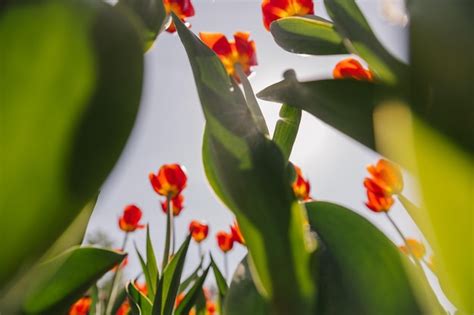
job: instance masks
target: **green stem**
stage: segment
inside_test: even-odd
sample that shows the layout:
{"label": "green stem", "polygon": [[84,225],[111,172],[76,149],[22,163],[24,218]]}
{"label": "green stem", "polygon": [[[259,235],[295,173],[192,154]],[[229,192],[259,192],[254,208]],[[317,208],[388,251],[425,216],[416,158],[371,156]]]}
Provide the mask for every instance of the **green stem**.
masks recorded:
{"label": "green stem", "polygon": [[228,272],[229,274],[228,267],[228,262],[227,253],[224,253],[224,275],[227,282],[228,280]]}
{"label": "green stem", "polygon": [[[112,280],[109,292],[108,297],[106,297],[107,301],[105,313],[108,315],[111,314],[114,301],[115,301],[117,290],[117,280],[121,271],[120,267],[121,263],[119,263],[116,270],[115,271]],[[126,232],[123,240],[122,245],[120,249],[123,253],[126,246],[128,240],[129,234],[129,232]]]}
{"label": "green stem", "polygon": [[171,236],[172,230],[172,215],[170,202],[171,200],[170,196],[168,194],[166,202],[167,206],[167,223],[166,228],[165,245],[164,249],[162,266],[162,270],[164,270],[168,263],[170,251]]}

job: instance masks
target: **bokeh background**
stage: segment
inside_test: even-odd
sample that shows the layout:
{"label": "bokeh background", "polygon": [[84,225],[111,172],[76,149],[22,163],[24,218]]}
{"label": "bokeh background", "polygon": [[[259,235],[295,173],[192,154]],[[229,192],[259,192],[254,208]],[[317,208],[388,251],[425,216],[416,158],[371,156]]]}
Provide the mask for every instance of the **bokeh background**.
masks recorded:
{"label": "bokeh background", "polygon": [[[160,198],[153,190],[148,180],[148,173],[157,171],[163,163],[180,163],[186,167],[188,176],[188,187],[184,190],[185,208],[176,221],[178,245],[184,240],[190,221],[194,219],[206,220],[210,226],[210,236],[203,243],[204,250],[212,252],[218,264],[223,265],[223,256],[216,244],[215,233],[222,229],[228,230],[234,216],[221,204],[207,183],[202,165],[201,150],[204,121],[190,65],[179,38],[176,34],[163,33],[145,56],[145,79],[141,106],[134,129],[122,157],[103,187],[88,227],[86,241],[94,241],[106,238],[116,247],[120,247],[123,236],[117,225],[119,215],[127,204],[136,204],[144,211],[143,222],[149,223],[154,246],[160,262],[164,244],[166,217],[159,206]],[[311,197],[320,200],[328,200],[344,205],[365,216],[382,230],[398,245],[402,241],[384,216],[370,212],[365,206],[365,190],[362,183],[366,173],[366,165],[376,162],[380,156],[304,112],[299,132],[290,160],[302,168],[304,175],[311,181]],[[255,92],[282,79],[283,71],[294,68],[300,80],[331,78],[334,65],[345,56],[318,57],[300,56],[288,53],[277,46],[262,24],[260,1],[194,0],[196,15],[189,19],[193,31],[221,32],[230,37],[237,31],[249,31],[257,47],[258,65],[250,79]],[[406,20],[402,0],[365,0],[358,3],[379,39],[396,56],[407,63],[407,33],[404,27]],[[125,269],[126,276],[135,277],[141,270],[134,253],[134,243],[144,252],[145,231],[132,232],[126,250],[131,253],[128,265]],[[400,204],[395,204],[391,213],[407,236],[423,240],[420,233]],[[278,118],[279,104],[259,101],[271,133]],[[229,254],[229,268],[231,273],[246,253],[245,248],[237,244]],[[198,264],[198,248],[192,244],[185,268],[186,275]],[[405,191],[407,196],[416,202],[416,185],[405,171]],[[328,18],[322,1],[315,1],[315,14]]]}

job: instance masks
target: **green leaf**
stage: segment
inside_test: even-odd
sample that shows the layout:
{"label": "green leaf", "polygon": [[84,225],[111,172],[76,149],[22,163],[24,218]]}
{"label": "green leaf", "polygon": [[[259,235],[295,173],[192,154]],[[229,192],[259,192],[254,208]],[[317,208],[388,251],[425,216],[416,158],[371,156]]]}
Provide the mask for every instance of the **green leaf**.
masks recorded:
{"label": "green leaf", "polygon": [[382,85],[364,81],[350,80],[324,80],[304,82],[298,82],[293,71],[286,71],[285,80],[270,86],[257,94],[260,99],[281,103],[286,103],[310,113],[319,119],[370,148],[375,149],[375,144],[373,124],[373,111],[376,105],[382,101],[398,98],[396,91]]}
{"label": "green leaf", "polygon": [[143,29],[143,33],[145,41],[145,50],[151,48],[158,35],[160,34],[166,24],[167,19],[167,15],[162,0],[119,0],[118,5],[127,7],[133,12],[134,12],[139,19]]}
{"label": "green leaf", "polygon": [[[122,285],[118,290],[117,294],[112,307],[112,311],[111,314],[117,314],[117,313],[121,306],[125,301],[126,300],[128,295],[126,291],[126,286],[122,287]],[[97,314],[100,315],[102,314]]]}
{"label": "green leaf", "polygon": [[191,237],[189,234],[186,239],[167,266],[163,272],[158,285],[153,305],[153,315],[171,315],[174,308],[176,297],[178,292],[182,273]]}
{"label": "green leaf", "polygon": [[126,291],[132,306],[132,314],[147,315],[151,314],[152,310],[152,304],[150,300],[141,292],[137,289],[131,280],[126,287]]}
{"label": "green leaf", "polygon": [[36,267],[36,274],[41,275],[41,281],[35,285],[27,295],[28,296],[24,305],[24,311],[27,313],[61,313],[67,311],[68,307],[77,300],[99,279],[108,271],[124,259],[127,255],[120,253],[104,249],[89,247],[81,247],[72,249],[48,261],[41,264]]}
{"label": "green leaf", "polygon": [[226,296],[228,290],[228,286],[226,281],[225,278],[211,255],[210,260],[211,258],[211,264],[215,278],[216,282],[219,292],[219,294],[222,298]]}
{"label": "green leaf", "polygon": [[278,146],[262,134],[254,120],[241,90],[232,83],[218,57],[180,22],[178,18],[174,18],[178,33],[185,47],[192,67],[206,122],[207,136],[205,153],[208,160],[204,162],[210,175],[210,185],[216,184],[220,187],[213,187],[235,214],[247,243],[249,251],[255,265],[253,277],[258,278],[259,288],[272,302],[276,314],[284,314],[291,310],[296,313],[307,314],[313,306],[312,296],[314,288],[309,276],[310,248],[306,247],[303,225],[304,219],[302,208],[296,200],[288,181],[287,164]]}
{"label": "green leaf", "polygon": [[325,6],[331,18],[334,22],[337,32],[343,36],[346,40],[344,42],[348,51],[360,56],[368,63],[370,68],[378,78],[387,83],[394,84],[404,84],[405,82],[408,67],[392,56],[383,46],[378,40],[354,0],[324,0]]}
{"label": "green leaf", "polygon": [[284,104],[281,107],[279,114],[280,118],[277,122],[275,128],[272,140],[278,145],[283,153],[285,159],[288,160],[290,156],[298,131],[301,118],[301,109],[297,108]]}
{"label": "green leaf", "polygon": [[156,279],[152,278],[149,271],[147,264],[140,253],[135,243],[135,248],[137,255],[138,256],[141,268],[144,275],[148,290],[148,297],[152,299],[155,295],[154,291],[152,291],[154,281],[156,284]]}
{"label": "green leaf", "polygon": [[198,279],[202,266],[204,257],[202,257],[200,262],[199,264],[193,272],[180,284],[178,292],[180,293],[184,291],[197,279]]}
{"label": "green leaf", "polygon": [[[20,271],[24,272],[55,242],[89,201],[95,196],[120,155],[133,124],[140,100],[143,65],[142,45],[135,28],[124,15],[102,2],[60,1],[38,1],[25,5],[11,5],[2,14],[0,21],[0,40],[6,49],[2,50],[3,67],[0,82],[2,89],[0,136],[0,147],[9,154],[1,154],[0,161],[2,168],[0,202],[0,217],[11,224],[3,225],[2,232],[4,238],[0,245],[0,251],[4,253],[0,267],[0,287],[5,288]],[[34,188],[25,190],[30,185],[34,177]]]}
{"label": "green leaf", "polygon": [[211,266],[209,265],[204,271],[203,273],[197,280],[192,287],[186,294],[184,299],[179,305],[176,310],[174,314],[179,315],[187,315],[191,310],[196,303],[199,297],[200,292],[202,292],[203,288],[204,281],[205,281],[208,273]]}
{"label": "green leaf", "polygon": [[276,20],[271,24],[270,29],[276,43],[282,48],[292,53],[316,55],[324,55],[349,54],[343,43],[342,38],[336,31],[332,22],[316,17],[305,17],[293,16]]}
{"label": "green leaf", "polygon": [[[306,204],[310,226],[316,231],[322,243],[315,255],[317,271],[316,275],[320,290],[318,292],[318,314],[394,314],[434,314],[440,312],[426,312],[421,303],[422,296],[416,289],[416,285],[411,281],[407,269],[414,269],[392,242],[380,231],[368,221],[356,213],[338,205],[326,202],[311,202]],[[432,295],[433,299],[429,301],[432,307],[437,303],[432,292],[422,294]]]}
{"label": "green leaf", "polygon": [[[146,247],[147,260],[146,265],[150,279],[150,284],[148,285],[149,289],[150,294],[149,297],[152,298],[155,294],[156,290],[156,286],[159,279],[159,273],[156,258],[152,244],[149,230],[149,226],[147,226]],[[148,280],[147,283],[148,284]]]}
{"label": "green leaf", "polygon": [[223,314],[228,315],[253,314],[260,315],[271,314],[269,305],[265,299],[259,294],[250,274],[249,265],[246,256],[238,266],[235,272],[228,292],[225,299],[223,308],[224,310]]}

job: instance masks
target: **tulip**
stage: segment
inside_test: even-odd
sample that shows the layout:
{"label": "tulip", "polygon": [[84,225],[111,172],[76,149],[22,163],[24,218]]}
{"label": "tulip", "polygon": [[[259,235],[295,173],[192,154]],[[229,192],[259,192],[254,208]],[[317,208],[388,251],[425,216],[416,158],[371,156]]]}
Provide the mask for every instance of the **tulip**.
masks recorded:
{"label": "tulip", "polygon": [[[174,217],[179,216],[179,215],[184,208],[183,201],[184,203],[184,196],[181,194],[178,195],[170,200],[171,207],[173,214]],[[161,206],[164,213],[166,214],[167,212],[167,202],[161,202]]]}
{"label": "tulip", "polygon": [[376,165],[368,165],[367,169],[371,176],[372,184],[376,185],[384,191],[387,195],[399,194],[402,192],[404,184],[403,179],[400,168],[395,164],[389,161],[384,159],[380,159]]}
{"label": "tulip", "polygon": [[144,228],[144,225],[140,224],[139,223],[140,220],[142,216],[142,211],[137,206],[133,205],[129,205],[125,207],[123,214],[119,219],[119,228],[126,233],[135,231],[135,230]]}
{"label": "tulip", "polygon": [[294,165],[294,166],[296,173],[296,178],[292,185],[293,190],[295,195],[297,199],[303,201],[307,201],[311,199],[310,194],[310,185],[309,181],[305,179],[300,168],[298,166]]}
{"label": "tulip", "polygon": [[166,164],[161,166],[157,174],[151,173],[149,175],[149,179],[154,190],[160,195],[171,198],[171,199],[179,195],[186,186],[187,178],[184,168],[178,164]]}
{"label": "tulip", "polygon": [[200,243],[207,238],[209,229],[208,225],[206,223],[195,220],[194,220],[190,223],[189,228],[189,232],[190,232],[193,239],[198,243]]}
{"label": "tulip", "polygon": [[420,259],[420,260],[425,256],[426,252],[425,246],[420,242],[417,240],[409,238],[406,239],[406,244],[399,247],[399,248],[404,254],[409,255],[410,253],[411,252],[415,258]]}
{"label": "tulip", "polygon": [[221,231],[216,234],[216,238],[218,243],[219,248],[225,253],[226,253],[232,249],[233,247],[233,243],[234,241],[231,233],[228,233],[224,231]]}
{"label": "tulip", "polygon": [[372,72],[366,69],[362,66],[360,62],[353,58],[347,58],[337,63],[333,71],[333,75],[335,79],[350,79],[372,81],[373,77]]}
{"label": "tulip", "polygon": [[375,192],[369,190],[368,189],[367,194],[368,201],[366,202],[366,206],[371,210],[376,213],[383,212],[388,212],[393,204],[394,202],[393,198],[391,196],[387,196],[383,194],[379,194]]}
{"label": "tulip", "polygon": [[263,16],[263,22],[266,29],[270,31],[270,25],[272,22],[281,18],[292,16],[303,16],[311,14],[314,14],[314,5],[312,0],[263,0],[261,5]]}
{"label": "tulip", "polygon": [[89,314],[90,306],[91,308],[92,301],[91,297],[87,296],[84,296],[74,303],[71,307],[68,314],[71,315],[85,315]]}
{"label": "tulip", "polygon": [[232,237],[234,241],[239,243],[243,245],[245,245],[245,241],[241,232],[238,224],[237,221],[234,221],[233,225],[230,226]]}
{"label": "tulip", "polygon": [[[186,22],[187,18],[195,15],[194,8],[190,0],[163,0],[163,3],[166,13],[169,14],[172,12],[188,27],[190,27],[190,24]],[[176,32],[176,28],[172,20],[166,30],[167,32],[172,33]]]}

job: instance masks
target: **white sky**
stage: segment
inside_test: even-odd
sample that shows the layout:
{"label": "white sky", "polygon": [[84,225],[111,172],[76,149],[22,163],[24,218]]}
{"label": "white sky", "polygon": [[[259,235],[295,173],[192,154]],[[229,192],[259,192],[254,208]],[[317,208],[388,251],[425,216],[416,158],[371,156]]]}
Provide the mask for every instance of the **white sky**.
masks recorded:
{"label": "white sky", "polygon": [[[132,203],[138,205],[144,212],[143,221],[150,224],[154,246],[160,262],[163,248],[165,229],[165,217],[159,205],[159,197],[152,189],[148,179],[148,172],[156,172],[162,164],[175,162],[185,165],[188,173],[188,187],[184,192],[186,208],[176,220],[178,245],[184,239],[190,221],[194,219],[204,219],[210,224],[210,236],[202,245],[207,250],[211,250],[218,263],[222,265],[222,255],[217,247],[214,235],[219,229],[227,229],[233,220],[233,215],[218,201],[206,181],[201,160],[201,150],[204,121],[189,62],[178,36],[163,33],[145,58],[145,78],[142,101],[136,124],[122,157],[105,184],[88,227],[88,234],[100,230],[108,234],[118,248],[121,244],[123,235],[118,228],[117,220],[125,205]],[[362,214],[379,227],[395,242],[402,243],[384,216],[375,214],[364,208],[365,192],[362,182],[366,174],[365,166],[378,160],[377,155],[319,121],[311,115],[304,113],[299,132],[291,158],[294,163],[300,166],[312,185],[311,195],[317,199],[335,202],[349,207]],[[255,93],[282,79],[282,73],[289,68],[295,69],[299,79],[314,79],[330,77],[334,66],[343,56],[320,57],[295,55],[285,52],[275,44],[270,33],[263,28],[259,1],[198,1],[193,2],[196,14],[190,21],[194,32],[205,31],[225,33],[228,37],[237,31],[249,31],[257,46],[258,65],[251,80]],[[381,8],[377,0],[358,1],[360,6],[382,43],[399,58],[407,61],[406,30],[388,22],[380,16]],[[131,253],[126,273],[132,278],[141,269],[133,251],[133,240],[143,250],[145,242],[145,231],[134,232],[126,248]],[[396,204],[391,213],[409,237],[422,238],[414,224],[400,205]],[[279,104],[259,101],[272,133],[278,116]],[[229,255],[230,270],[233,271],[245,253],[245,249],[237,244]],[[185,273],[189,273],[198,261],[197,247],[193,244],[188,255]],[[407,176],[405,193],[414,199],[414,184]],[[322,1],[315,1],[315,9],[317,14],[327,18]]]}

